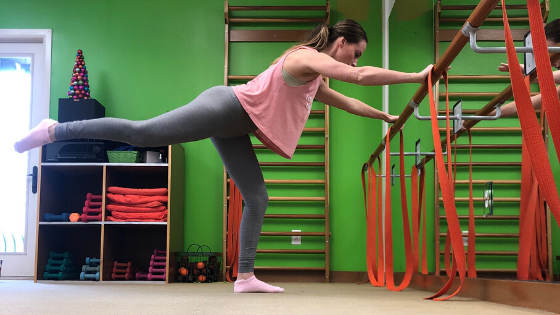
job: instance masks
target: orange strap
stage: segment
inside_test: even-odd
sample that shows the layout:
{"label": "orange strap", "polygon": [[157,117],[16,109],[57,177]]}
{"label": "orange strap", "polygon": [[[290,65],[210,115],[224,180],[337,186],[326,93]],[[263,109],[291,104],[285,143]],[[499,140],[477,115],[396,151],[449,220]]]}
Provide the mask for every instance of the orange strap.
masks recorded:
{"label": "orange strap", "polygon": [[[377,212],[379,208],[377,206],[377,200],[378,196],[376,187],[377,175],[373,166],[369,166],[366,162],[362,169],[362,182],[364,193],[364,198],[366,214],[367,229],[366,252],[368,275],[370,282],[373,286],[383,286],[384,284],[383,278],[378,267],[378,253],[383,250],[382,243],[380,248],[377,247],[381,222],[378,222],[378,217]],[[367,172],[368,176],[368,181],[366,186],[365,173]]]}
{"label": "orange strap", "polygon": [[404,279],[398,287],[395,287],[393,275],[393,250],[392,227],[391,202],[390,148],[390,140],[389,136],[391,128],[389,128],[386,139],[386,174],[385,181],[386,185],[385,196],[385,234],[386,268],[387,288],[392,291],[401,291],[409,285],[413,272],[413,262],[411,238],[406,193],[406,187],[404,165],[404,153],[403,134],[401,129],[400,133],[400,171],[401,193],[402,214],[406,262],[406,269]]}
{"label": "orange strap", "polygon": [[[548,154],[542,138],[541,127],[538,122],[528,91],[523,82],[523,76],[519,67],[513,66],[519,64],[516,54],[506,13],[504,0],[502,2],[508,62],[510,66],[510,76],[512,83],[512,87],[522,131],[526,154],[529,158],[533,168],[534,176],[538,182],[541,192],[548,204],[557,222],[560,222],[560,201],[550,165]],[[528,5],[534,52],[541,90],[543,109],[548,118],[555,143],[557,152],[560,148],[559,140],[560,135],[556,136],[560,119],[560,108],[551,73],[549,57],[547,51],[540,9],[538,1],[528,0]],[[524,201],[520,213],[520,255],[518,259],[518,279],[529,279],[530,259],[527,255],[532,246],[536,246],[535,231],[535,205],[538,200],[538,191],[535,184],[528,186],[525,180],[525,185],[522,189],[525,195],[530,188],[530,196],[527,202]],[[523,177],[528,178],[528,173],[526,169]]]}
{"label": "orange strap", "polygon": [[242,199],[240,191],[234,183],[233,179],[230,179],[230,193],[228,214],[228,218],[227,249],[226,263],[229,267],[226,277],[229,282],[233,282],[237,278],[238,270],[239,242],[239,231],[242,214]]}
{"label": "orange strap", "polygon": [[[425,185],[425,168],[420,168],[420,184],[418,184],[418,169],[414,164],[411,171],[411,200],[412,212],[413,234],[413,272],[419,272],[420,263],[421,261],[421,270],[422,274],[428,274],[427,266],[426,243],[426,228]],[[422,239],[422,260],[420,261],[420,243],[419,239],[420,229],[420,224],[423,218],[423,225],[422,230],[423,234]]]}
{"label": "orange strap", "polygon": [[427,217],[425,187],[425,168],[423,167],[420,174],[420,197],[421,199],[420,203],[422,207],[423,211],[422,210],[423,216],[422,214],[423,220],[423,229],[422,227],[423,232],[422,255],[422,274],[428,275],[427,260],[427,248],[426,227],[426,223]]}
{"label": "orange strap", "polygon": [[[465,252],[462,239],[461,230],[454,201],[454,196],[452,190],[452,184],[446,173],[445,164],[443,157],[438,126],[437,115],[437,110],[434,103],[433,88],[428,88],[429,94],[432,129],[436,164],[443,198],[444,207],[446,214],[450,239],[453,249],[453,267],[450,278],[446,285],[438,292],[432,296],[428,297],[429,299],[440,300],[445,300],[454,296],[459,292],[464,280],[466,272],[466,267]],[[448,291],[452,284],[456,274],[456,270],[459,270],[460,284],[457,291],[446,297],[439,298]],[[432,70],[429,74],[428,82],[432,82]]]}

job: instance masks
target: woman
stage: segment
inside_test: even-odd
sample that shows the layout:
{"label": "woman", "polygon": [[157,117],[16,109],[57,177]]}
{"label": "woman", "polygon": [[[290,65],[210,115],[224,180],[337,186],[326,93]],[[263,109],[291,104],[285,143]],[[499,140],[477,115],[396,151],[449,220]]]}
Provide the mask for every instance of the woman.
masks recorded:
{"label": "woman", "polygon": [[268,200],[264,179],[248,134],[252,133],[271,150],[286,158],[291,158],[310,111],[313,99],[360,116],[394,122],[398,117],[377,110],[356,99],[347,97],[329,88],[322,79],[323,76],[360,85],[382,85],[402,83],[421,83],[426,79],[430,66],[419,73],[405,73],[373,67],[357,67],[357,62],[366,49],[367,37],[362,27],[352,19],[336,23],[333,27],[318,25],[302,43],[293,47],[276,60],[269,68],[247,84],[233,87],[221,86],[210,88],[190,103],[173,111],[145,121],[131,121],[122,119],[108,118],[62,123],[51,120],[44,120],[24,138],[15,144],[16,151],[22,152],[53,141],[80,138],[104,139],[125,142],[137,146],[160,146],[211,138],[228,172],[240,190],[245,203],[240,229],[240,248],[238,275],[233,292],[283,292],[282,288],[269,285],[256,279],[254,275],[254,259]]}
{"label": "woman", "polygon": [[[560,18],[550,22],[545,26],[545,36],[547,40],[547,46],[549,47],[560,46]],[[506,104],[501,107],[501,117],[509,117],[517,115],[517,111],[516,106],[514,101],[510,103]],[[560,84],[560,59],[552,63],[551,66],[559,70],[553,72],[554,80],[556,84]],[[540,93],[530,98],[535,109],[540,109],[542,100]],[[502,63],[500,67],[499,66],[499,71],[505,72],[509,72],[508,64]],[[560,96],[560,85],[556,89],[559,96]],[[494,111],[489,115],[495,115],[495,111]],[[525,66],[521,65],[523,71]]]}

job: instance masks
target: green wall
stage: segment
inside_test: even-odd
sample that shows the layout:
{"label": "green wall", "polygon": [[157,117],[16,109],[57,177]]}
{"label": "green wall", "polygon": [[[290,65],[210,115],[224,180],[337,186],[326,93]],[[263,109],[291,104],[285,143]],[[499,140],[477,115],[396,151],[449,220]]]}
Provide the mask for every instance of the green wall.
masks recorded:
{"label": "green wall", "polygon": [[[220,0],[194,1],[118,1],[100,0],[90,2],[22,0],[0,2],[0,28],[53,29],[50,117],[56,118],[58,98],[65,97],[77,49],[83,49],[89,73],[92,96],[105,106],[107,116],[131,119],[147,119],[186,104],[207,88],[223,84],[224,48],[224,3]],[[365,271],[365,231],[363,201],[359,172],[363,164],[382,141],[381,122],[358,117],[333,108],[330,112],[330,186],[331,271]],[[186,179],[185,198],[185,244],[206,244],[216,251],[222,251],[222,164],[210,140],[185,144]],[[416,73],[433,61],[433,0],[428,0],[396,1],[390,20],[390,69]],[[331,1],[331,21],[352,17],[362,23],[369,37],[368,48],[358,65],[382,66],[381,1],[354,0],[350,1]],[[241,46],[232,56],[232,67],[255,72],[264,70],[273,58],[285,49],[286,45],[280,44],[263,54],[260,46]],[[497,66],[503,57],[482,57],[465,51],[453,66],[453,72],[497,73]],[[357,98],[381,110],[381,87],[364,87],[331,80],[331,87],[348,96]],[[392,188],[395,253],[395,271],[404,271],[399,187]],[[411,151],[417,138],[422,138],[423,151],[432,151],[429,123],[410,119],[405,126],[405,150]],[[428,252],[430,271],[434,270],[433,197],[433,162],[427,167],[428,232]],[[400,114],[418,87],[418,83],[390,86],[390,114]],[[324,5],[324,0],[281,0],[276,3],[283,5]],[[234,0],[231,5],[251,5],[264,3],[256,0]],[[551,162],[558,182],[560,169],[551,149]],[[560,18],[560,10],[553,8],[549,18]],[[421,114],[428,115],[428,103],[422,102]],[[398,148],[398,136],[391,143],[394,153]],[[555,241],[555,255],[560,251],[560,241]],[[407,158],[406,171],[412,167],[412,159]],[[480,88],[467,84],[465,90],[475,90]],[[506,191],[507,195],[519,194],[511,188]],[[560,231],[555,227],[554,240],[559,237]],[[480,102],[465,107],[479,108]],[[275,246],[284,247],[281,239]],[[247,59],[244,52],[254,53]],[[466,1],[449,0],[454,4]],[[395,156],[391,163],[399,163]],[[288,231],[296,227],[284,226]],[[293,158],[307,159],[304,155]]]}

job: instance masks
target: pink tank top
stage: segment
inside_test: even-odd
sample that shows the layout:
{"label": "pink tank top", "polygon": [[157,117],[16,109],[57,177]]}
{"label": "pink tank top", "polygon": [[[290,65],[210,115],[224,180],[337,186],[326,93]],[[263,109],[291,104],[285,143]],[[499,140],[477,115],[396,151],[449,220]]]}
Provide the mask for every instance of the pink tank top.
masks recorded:
{"label": "pink tank top", "polygon": [[298,49],[307,49],[316,50],[309,47],[303,46],[287,53],[275,64],[246,84],[233,86],[233,90],[245,110],[258,128],[254,134],[263,144],[274,152],[286,158],[291,159],[310,113],[313,100],[322,80],[321,76],[301,86],[293,87],[286,84],[282,76],[282,66],[287,55]]}

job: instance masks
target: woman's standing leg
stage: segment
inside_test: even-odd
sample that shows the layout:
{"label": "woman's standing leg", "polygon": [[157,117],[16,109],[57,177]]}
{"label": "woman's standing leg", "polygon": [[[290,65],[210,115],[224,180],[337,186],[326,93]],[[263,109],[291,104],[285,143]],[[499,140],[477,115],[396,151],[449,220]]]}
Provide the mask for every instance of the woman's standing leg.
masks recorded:
{"label": "woman's standing leg", "polygon": [[283,292],[282,288],[269,285],[256,279],[254,275],[254,262],[264,216],[268,203],[268,196],[263,177],[257,158],[251,143],[249,135],[245,135],[241,137],[225,139],[213,136],[211,139],[219,154],[229,174],[239,189],[245,204],[241,221],[239,238],[240,245],[238,277],[233,291],[239,293],[252,292]]}

